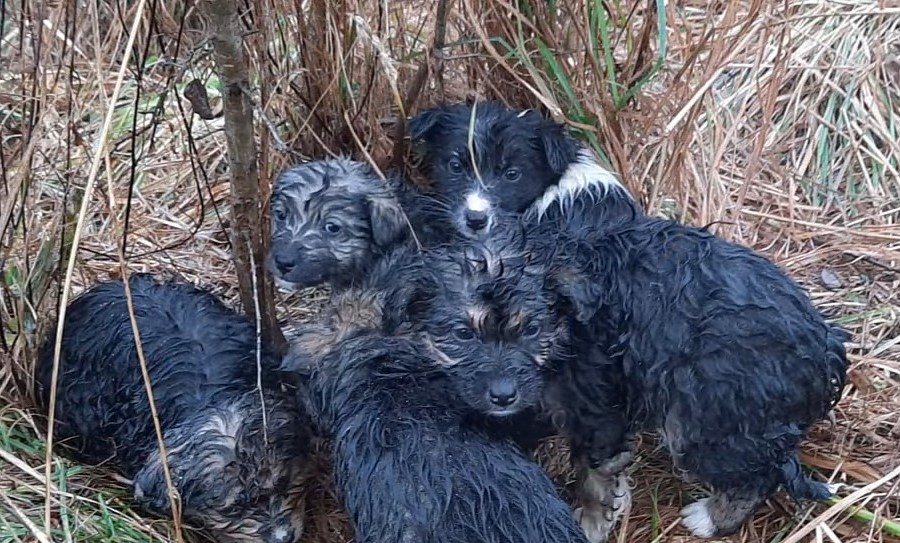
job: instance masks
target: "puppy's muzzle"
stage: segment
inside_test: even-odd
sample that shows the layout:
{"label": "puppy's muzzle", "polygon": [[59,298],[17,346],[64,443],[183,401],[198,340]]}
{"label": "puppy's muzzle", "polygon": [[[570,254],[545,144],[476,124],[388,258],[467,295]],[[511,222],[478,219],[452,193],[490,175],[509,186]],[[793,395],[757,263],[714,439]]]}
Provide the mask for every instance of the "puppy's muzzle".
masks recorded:
{"label": "puppy's muzzle", "polygon": [[486,228],[488,224],[489,218],[487,211],[483,210],[478,210],[466,209],[464,217],[466,226],[474,232],[479,232]]}
{"label": "puppy's muzzle", "polygon": [[292,255],[288,255],[278,252],[273,252],[273,257],[272,259],[276,269],[282,276],[286,275],[292,272],[296,266],[296,262]]}
{"label": "puppy's muzzle", "polygon": [[515,381],[511,379],[501,379],[491,383],[488,392],[488,399],[495,407],[506,409],[513,405],[518,398],[518,391]]}

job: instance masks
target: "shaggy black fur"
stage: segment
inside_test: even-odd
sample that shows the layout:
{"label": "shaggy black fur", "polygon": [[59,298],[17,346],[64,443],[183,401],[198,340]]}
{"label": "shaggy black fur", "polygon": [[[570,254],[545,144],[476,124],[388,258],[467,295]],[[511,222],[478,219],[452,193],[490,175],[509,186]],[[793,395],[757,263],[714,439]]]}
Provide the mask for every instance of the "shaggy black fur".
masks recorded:
{"label": "shaggy black fur", "polygon": [[[600,166],[589,151],[568,134],[564,126],[545,118],[535,110],[517,110],[508,108],[501,103],[487,101],[470,104],[447,104],[424,110],[410,120],[410,135],[420,151],[424,169],[435,179],[438,191],[448,203],[452,221],[459,233],[470,238],[487,235],[500,210],[530,215],[534,218],[555,217],[572,213],[584,213],[599,205],[605,214],[615,213],[630,216],[641,212],[628,192],[611,173]],[[472,144],[474,155],[469,152],[469,130],[474,125]]]}
{"label": "shaggy black fur", "polygon": [[555,422],[572,438],[574,453],[596,469],[627,449],[628,433],[644,429],[660,430],[677,466],[713,488],[713,497],[684,508],[684,522],[697,536],[723,535],[737,530],[749,514],[782,483],[795,499],[824,499],[831,493],[825,484],[813,481],[801,472],[795,451],[810,425],[822,419],[840,396],[846,379],[845,332],[826,323],[802,289],[774,264],[746,248],[723,240],[703,230],[660,219],[611,217],[596,221],[571,216],[565,229],[546,224],[530,225],[527,254],[538,255],[548,267],[550,286],[573,307],[571,357],[548,386],[544,398]]}
{"label": "shaggy black fur", "polygon": [[[354,524],[358,542],[461,543],[586,542],[568,506],[558,497],[553,485],[541,468],[524,457],[516,446],[504,440],[489,437],[477,428],[468,427],[444,368],[432,361],[427,348],[408,338],[368,333],[348,338],[325,354],[311,373],[310,396],[323,426],[333,436],[337,485]],[[285,367],[306,373],[309,362],[302,356],[287,355]]]}
{"label": "shaggy black fur", "polygon": [[[431,251],[425,258],[436,277],[428,297],[420,297],[417,304],[407,309],[412,328],[424,333],[423,339],[437,362],[445,368],[463,407],[477,414],[490,414],[495,420],[532,412],[540,406],[545,378],[556,370],[555,363],[564,357],[558,348],[566,344],[567,326],[554,309],[556,301],[552,292],[543,288],[543,269],[534,270],[528,265],[523,238],[509,239],[512,245],[494,244],[499,236],[482,241],[464,241],[451,248]],[[510,427],[528,419],[526,415],[508,423]],[[502,258],[514,253],[515,258]]]}
{"label": "shaggy black fur", "polygon": [[373,265],[388,252],[401,245],[417,245],[429,246],[449,240],[452,230],[436,197],[420,191],[394,174],[382,181],[369,164],[344,158],[315,161],[287,169],[278,177],[271,196],[272,238],[268,267],[280,286],[290,290],[327,284],[339,289],[347,287],[367,274]]}
{"label": "shaggy black fur", "polygon": [[[186,521],[208,528],[222,541],[294,542],[300,539],[303,521],[303,479],[309,421],[296,404],[294,394],[283,391],[275,375],[278,361],[265,344],[261,356],[266,425],[257,384],[256,337],[254,327],[242,316],[225,307],[216,297],[185,283],[158,282],[148,275],[132,275],[130,284],[138,327],[175,485],[180,492]],[[122,282],[117,280],[97,284],[75,299],[67,310],[58,378],[55,437],[78,461],[94,464],[108,461],[125,476],[134,480],[135,501],[150,511],[168,515],[169,505],[148,399],[144,387]],[[48,405],[56,330],[51,331],[37,365],[38,398],[46,412]]]}

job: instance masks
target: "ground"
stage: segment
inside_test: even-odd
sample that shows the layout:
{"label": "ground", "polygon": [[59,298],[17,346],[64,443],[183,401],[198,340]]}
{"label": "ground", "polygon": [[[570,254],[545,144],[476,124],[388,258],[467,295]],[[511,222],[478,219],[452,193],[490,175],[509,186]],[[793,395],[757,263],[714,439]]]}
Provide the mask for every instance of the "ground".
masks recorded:
{"label": "ground", "polygon": [[[392,151],[398,100],[425,65],[419,105],[474,95],[503,98],[513,105],[544,108],[602,154],[649,211],[699,225],[711,224],[719,235],[752,246],[782,266],[808,289],[818,308],[851,331],[849,384],[831,419],[817,426],[803,447],[803,460],[818,479],[845,484],[832,503],[798,507],[780,493],[732,541],[900,542],[900,173],[900,90],[900,9],[876,1],[608,2],[569,1],[500,3],[472,0],[450,2],[443,55],[430,55],[439,2],[415,0],[372,6],[365,2],[299,3],[264,0],[244,20],[248,49],[264,190],[281,166],[312,156],[345,151],[384,166]],[[69,270],[72,295],[95,281],[121,273],[118,254],[127,220],[126,270],[171,274],[210,288],[237,307],[237,284],[226,233],[230,190],[219,91],[201,16],[175,1],[51,5],[25,0],[20,11],[0,7],[0,131],[2,146],[0,201],[0,319],[0,541],[173,541],[172,524],[131,510],[123,485],[104,469],[79,466],[53,453],[47,460],[42,424],[31,408],[29,375],[35,348],[50,320]],[[677,522],[679,509],[704,491],[679,479],[652,436],[644,436],[633,474],[635,501],[618,532],[619,541],[691,541]],[[314,494],[309,542],[349,541],[350,534],[327,482],[327,455],[323,453],[321,485]],[[282,322],[312,317],[323,293],[305,292],[276,299]],[[565,493],[570,477],[562,444],[551,440],[540,456]],[[183,92],[195,78],[208,91],[210,118]],[[140,22],[129,45],[130,27],[136,15]]]}

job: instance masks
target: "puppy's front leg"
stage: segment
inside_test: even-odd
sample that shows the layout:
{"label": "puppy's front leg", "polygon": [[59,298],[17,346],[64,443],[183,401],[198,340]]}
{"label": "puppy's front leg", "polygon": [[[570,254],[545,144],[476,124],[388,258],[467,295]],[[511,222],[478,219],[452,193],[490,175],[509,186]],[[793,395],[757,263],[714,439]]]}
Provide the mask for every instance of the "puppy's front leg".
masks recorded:
{"label": "puppy's front leg", "polygon": [[631,492],[625,470],[633,458],[632,450],[625,450],[597,465],[593,465],[586,456],[580,455],[574,459],[577,479],[577,493],[581,506],[574,512],[588,540],[592,543],[602,543],[606,542],[616,525],[620,516],[631,506]]}
{"label": "puppy's front leg", "polygon": [[607,410],[595,410],[590,417],[582,417],[577,433],[570,436],[572,447],[572,459],[576,474],[576,491],[581,507],[574,512],[588,540],[592,543],[603,543],[608,540],[620,517],[631,505],[631,491],[625,471],[634,458],[631,443],[626,431],[627,425],[619,410],[611,408]]}
{"label": "puppy's front leg", "polygon": [[545,391],[545,403],[554,424],[570,441],[573,466],[576,472],[576,492],[581,505],[574,513],[590,543],[606,543],[619,518],[630,507],[631,495],[625,470],[633,458],[630,440],[624,382],[621,366],[592,344],[579,342],[573,350],[581,355],[573,357],[560,367],[560,373]]}

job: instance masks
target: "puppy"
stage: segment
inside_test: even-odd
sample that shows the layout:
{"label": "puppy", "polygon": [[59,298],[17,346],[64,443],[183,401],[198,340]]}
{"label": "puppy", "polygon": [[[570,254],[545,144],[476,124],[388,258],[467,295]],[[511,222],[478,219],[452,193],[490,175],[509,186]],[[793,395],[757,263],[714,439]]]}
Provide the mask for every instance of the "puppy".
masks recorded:
{"label": "puppy", "polygon": [[455,543],[465,541],[499,543],[542,542],[587,542],[567,505],[559,498],[553,485],[541,468],[528,460],[512,442],[494,438],[464,423],[464,411],[441,364],[435,364],[426,348],[407,336],[392,336],[373,331],[359,332],[340,341],[322,354],[316,352],[314,364],[302,347],[293,349],[285,360],[285,368],[309,377],[309,403],[314,407],[320,427],[334,439],[334,459],[337,487],[356,530],[357,542]]}
{"label": "puppy", "polygon": [[[723,536],[737,531],[758,506],[782,484],[794,499],[825,499],[832,493],[827,485],[812,480],[802,473],[796,451],[809,426],[822,419],[841,395],[846,378],[845,332],[825,322],[801,288],[774,264],[745,247],[730,243],[703,230],[652,217],[620,219],[613,216],[579,228],[560,230],[548,225],[532,225],[525,254],[545,262],[549,288],[559,295],[557,307],[570,317],[570,358],[545,386],[544,402],[558,428],[572,440],[573,455],[581,469],[580,489],[587,500],[580,519],[590,541],[605,541],[615,519],[606,505],[624,489],[613,475],[629,461],[629,434],[646,429],[659,429],[677,467],[712,488],[712,495],[682,509],[682,522],[697,537]],[[498,243],[509,250],[515,245],[501,238]]]}
{"label": "puppy", "polygon": [[572,214],[591,214],[597,206],[606,214],[637,215],[642,212],[629,193],[613,174],[600,166],[590,151],[570,136],[562,125],[544,118],[536,111],[511,109],[498,102],[487,101],[472,104],[446,104],[422,111],[409,121],[410,137],[420,152],[424,168],[435,180],[439,192],[451,211],[449,219],[462,237],[475,238],[488,236],[499,210],[528,215],[534,220],[551,218],[563,219]]}
{"label": "puppy", "polygon": [[451,248],[429,252],[425,257],[431,270],[437,274],[431,296],[407,308],[408,317],[437,362],[443,366],[463,407],[478,418],[488,415],[487,421],[496,430],[504,427],[514,431],[513,436],[526,450],[550,433],[542,421],[536,421],[547,376],[558,370],[555,366],[565,355],[558,347],[565,345],[568,329],[553,309],[557,303],[552,292],[542,288],[544,276],[530,265],[523,238],[508,237],[509,244],[464,241]]}
{"label": "puppy", "polygon": [[[573,371],[570,367],[580,363],[573,350],[568,315],[570,311],[567,300],[557,296],[548,277],[549,270],[536,244],[526,241],[544,231],[551,235],[556,231],[547,223],[532,223],[523,217],[501,211],[489,236],[457,245],[457,252],[446,251],[430,256],[445,259],[445,264],[431,268],[448,272],[441,278],[439,289],[427,305],[420,303],[410,319],[416,322],[433,357],[443,366],[455,394],[461,398],[468,424],[479,426],[491,435],[510,437],[526,452],[532,452],[540,440],[561,430],[573,430],[565,421],[566,411],[559,406],[558,382]],[[578,479],[576,490],[582,506],[574,513],[585,525],[598,514],[605,522],[601,536],[605,540],[615,523],[615,519],[630,505],[630,494],[623,471],[631,457],[623,454],[607,462],[595,474],[590,471],[587,455],[573,454]],[[577,454],[581,436],[566,434]],[[586,533],[595,538],[599,536],[592,526],[585,526]]]}
{"label": "puppy", "polygon": [[[257,340],[254,327],[211,294],[187,284],[159,281],[140,273],[129,278],[135,315],[156,405],[173,482],[179,492],[185,521],[211,531],[221,541],[284,543],[299,541],[303,530],[304,510],[303,484],[309,421],[295,403],[294,394],[283,391],[275,376],[278,361],[265,344],[261,353],[261,390],[257,389]],[[116,280],[97,284],[75,299],[68,308],[62,341],[57,387],[55,438],[78,461],[91,464],[106,462],[132,481],[136,504],[153,513],[172,515],[158,445],[141,371],[122,281]],[[56,332],[52,331],[41,351],[36,371],[39,404],[47,412]]]}
{"label": "puppy", "polygon": [[385,253],[402,244],[430,246],[444,240],[452,231],[437,200],[396,177],[381,180],[369,164],[344,158],[315,161],[285,170],[277,179],[271,196],[272,236],[268,267],[279,286],[289,290],[328,284],[337,289],[345,288],[365,275]]}

